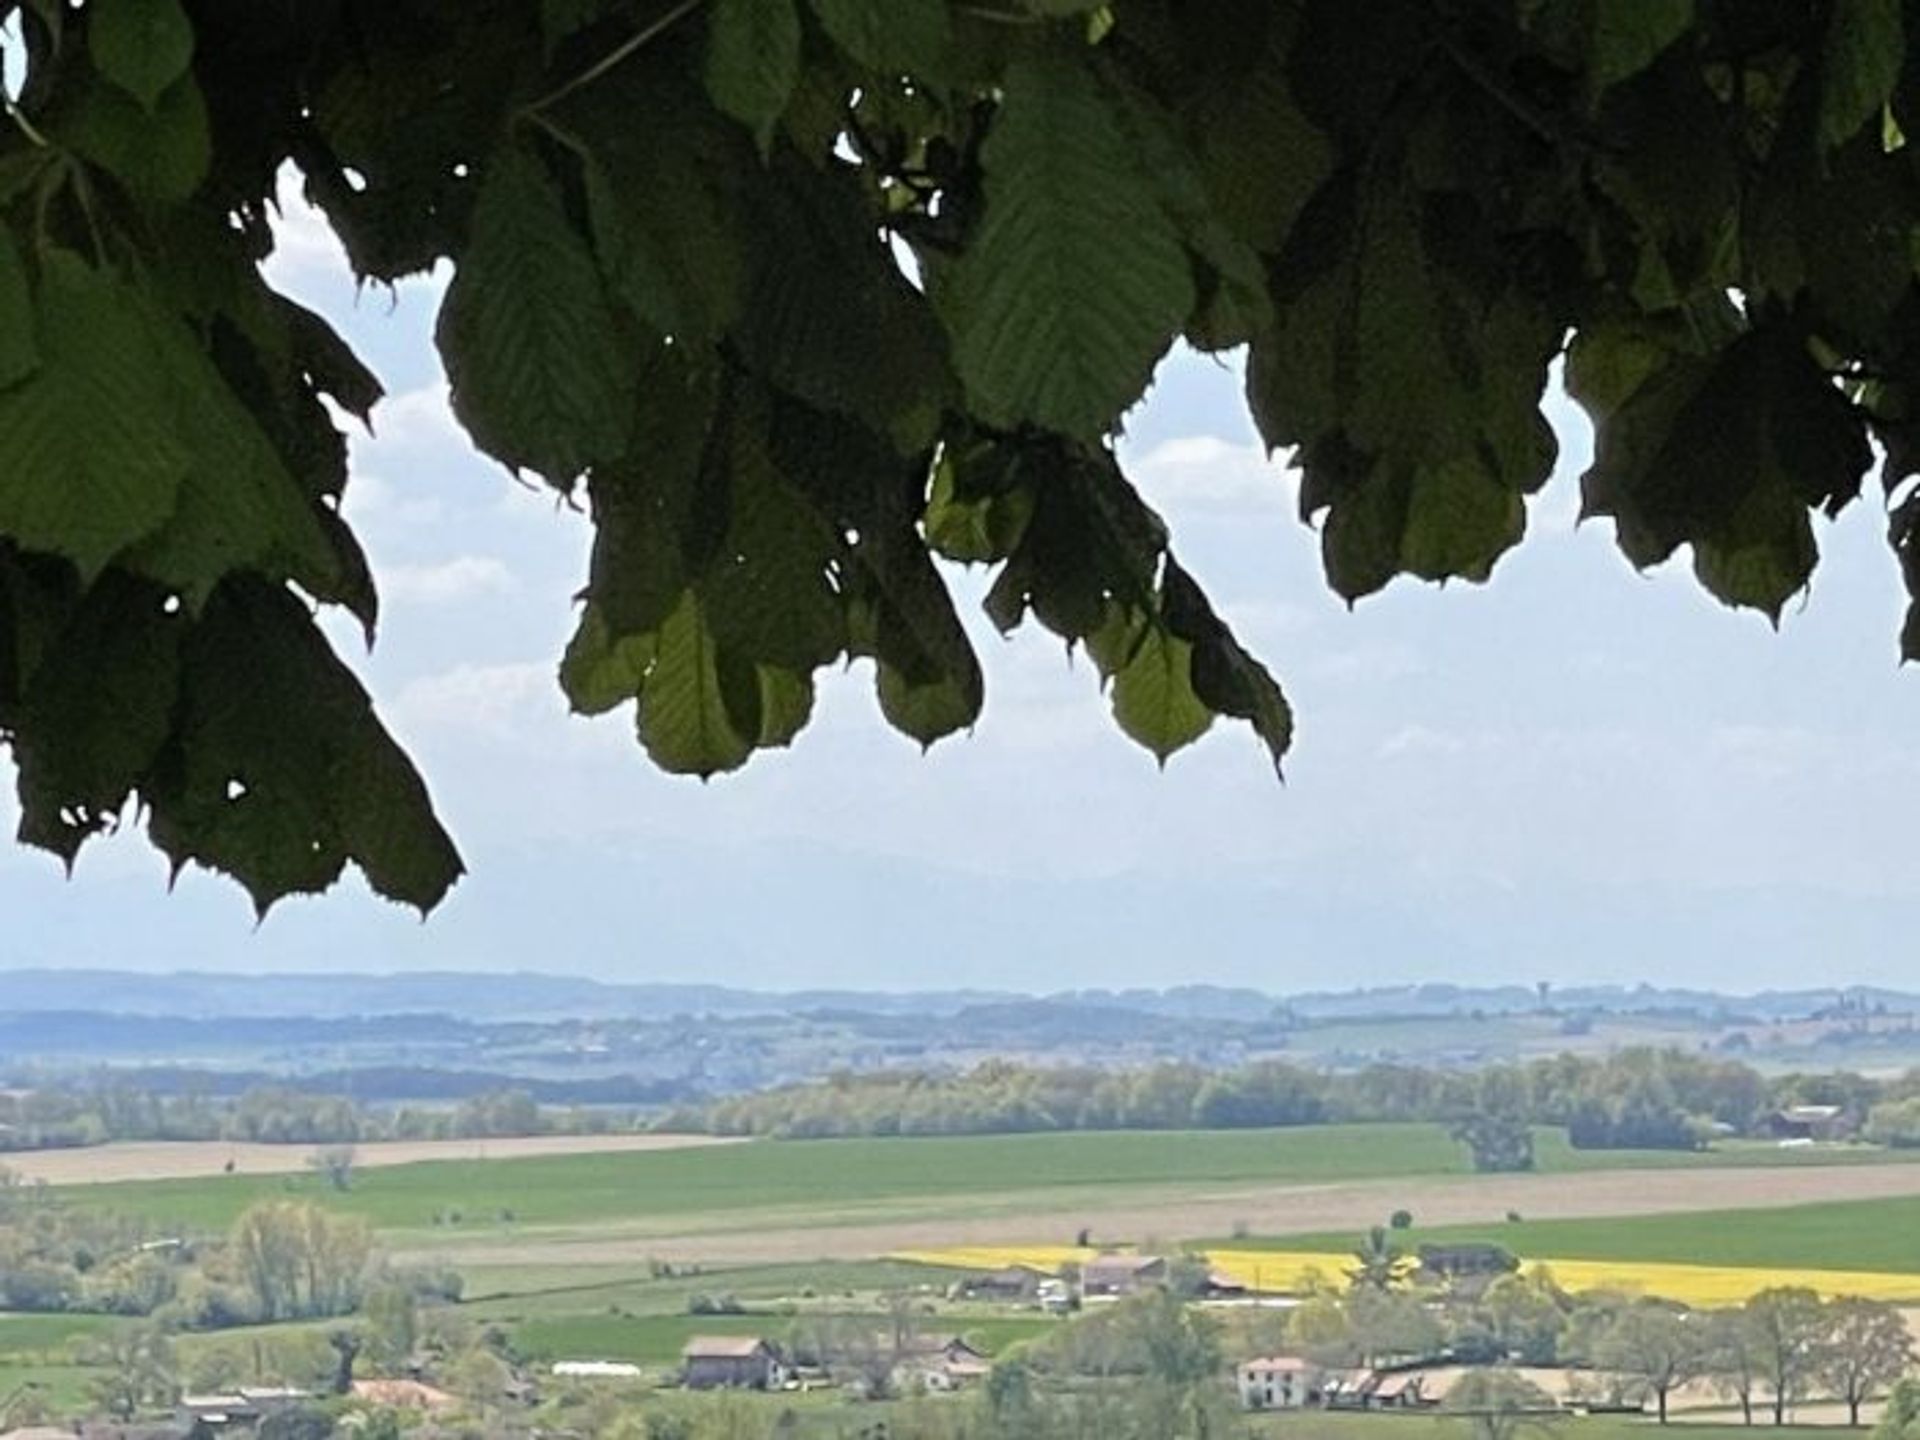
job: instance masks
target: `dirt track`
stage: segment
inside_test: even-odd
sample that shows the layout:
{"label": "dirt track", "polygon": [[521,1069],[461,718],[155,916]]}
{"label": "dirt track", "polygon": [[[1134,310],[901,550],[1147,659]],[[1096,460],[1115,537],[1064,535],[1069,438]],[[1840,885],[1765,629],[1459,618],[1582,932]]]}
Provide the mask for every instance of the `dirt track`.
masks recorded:
{"label": "dirt track", "polygon": [[1512,1176],[1429,1177],[1298,1187],[1230,1186],[1155,1195],[1108,1195],[1095,1189],[953,1203],[918,1218],[847,1214],[747,1211],[588,1227],[546,1237],[535,1234],[463,1242],[432,1253],[455,1264],[636,1264],[649,1258],[747,1262],[869,1257],[897,1250],[962,1245],[1070,1243],[1079,1227],[1090,1226],[1096,1243],[1229,1234],[1239,1222],[1263,1234],[1353,1229],[1405,1206],[1428,1225],[1501,1221],[1512,1210],[1532,1219],[1763,1207],[1810,1202],[1920,1195],[1920,1164],[1909,1165],[1630,1171]]}
{"label": "dirt track", "polygon": [[[196,1178],[224,1173],[230,1161],[235,1174],[293,1174],[305,1170],[316,1146],[217,1142],[129,1142],[79,1149],[0,1153],[0,1167],[32,1180],[58,1185],[143,1180]],[[737,1142],[714,1136],[648,1135],[543,1136],[505,1139],[371,1142],[355,1146],[355,1165],[365,1168],[433,1161],[658,1150]]]}

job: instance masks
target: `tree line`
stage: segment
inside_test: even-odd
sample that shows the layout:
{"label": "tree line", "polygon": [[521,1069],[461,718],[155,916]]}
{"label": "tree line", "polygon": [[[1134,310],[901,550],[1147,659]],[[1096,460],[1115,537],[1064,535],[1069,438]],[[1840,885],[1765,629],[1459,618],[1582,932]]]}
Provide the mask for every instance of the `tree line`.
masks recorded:
{"label": "tree line", "polygon": [[900,1070],[848,1073],[674,1111],[660,1122],[663,1128],[794,1138],[1086,1130],[1283,1127],[1345,1122],[1423,1121],[1468,1126],[1491,1117],[1525,1126],[1565,1126],[1575,1146],[1594,1148],[1699,1148],[1717,1134],[1759,1134],[1781,1108],[1807,1104],[1834,1105],[1866,1134],[1887,1143],[1920,1143],[1920,1070],[1884,1080],[1843,1072],[1768,1076],[1737,1060],[1671,1049],[1633,1048],[1601,1058],[1566,1055],[1464,1070],[1380,1062],[1351,1072],[1324,1072],[1272,1060],[1216,1071],[1183,1062],[1122,1071],[992,1060],[963,1071]]}
{"label": "tree line", "polygon": [[1570,1293],[1544,1267],[1502,1275],[1487,1283],[1425,1291],[1398,1284],[1403,1268],[1373,1263],[1394,1253],[1379,1231],[1359,1250],[1345,1289],[1324,1285],[1278,1323],[1270,1342],[1333,1368],[1444,1359],[1455,1363],[1571,1367],[1583,1373],[1582,1398],[1606,1405],[1649,1405],[1664,1424],[1673,1395],[1687,1385],[1705,1385],[1740,1408],[1746,1425],[1762,1415],[1784,1425],[1797,1405],[1820,1399],[1844,1405],[1856,1426],[1864,1404],[1904,1378],[1914,1362],[1913,1342],[1897,1307],[1853,1296],[1824,1298],[1809,1287],[1787,1286],[1764,1289],[1739,1306],[1698,1311],[1661,1298],[1598,1291]]}
{"label": "tree line", "polygon": [[254,1087],[229,1100],[198,1093],[172,1094],[122,1083],[48,1084],[0,1093],[0,1152],[82,1147],[122,1140],[211,1141],[300,1144],[348,1144],[373,1141],[484,1138],[629,1130],[639,1122],[635,1111],[626,1109],[542,1106],[526,1089],[501,1088],[441,1106],[383,1105],[336,1092],[304,1089],[295,1084]]}

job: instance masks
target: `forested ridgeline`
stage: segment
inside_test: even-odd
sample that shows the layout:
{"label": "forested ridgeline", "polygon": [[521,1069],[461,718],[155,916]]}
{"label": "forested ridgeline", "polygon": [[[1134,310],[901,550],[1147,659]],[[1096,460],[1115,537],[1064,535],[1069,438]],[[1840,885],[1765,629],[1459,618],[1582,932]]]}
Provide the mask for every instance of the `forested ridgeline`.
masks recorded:
{"label": "forested ridgeline", "polygon": [[1567,1129],[1576,1147],[1698,1149],[1717,1135],[1760,1134],[1782,1108],[1808,1105],[1840,1107],[1832,1127],[1888,1144],[1920,1143],[1920,1070],[1886,1081],[1845,1072],[1767,1076],[1743,1063],[1676,1050],[1632,1049],[1601,1059],[1564,1056],[1466,1071],[1382,1063],[1335,1074],[1268,1060],[1222,1071],[1176,1062],[1127,1071],[990,1062],[955,1073],[898,1070],[853,1074],[731,1098],[668,1115],[661,1128],[797,1138],[1122,1129],[1251,1128],[1350,1122],[1459,1122],[1477,1115],[1500,1115]]}

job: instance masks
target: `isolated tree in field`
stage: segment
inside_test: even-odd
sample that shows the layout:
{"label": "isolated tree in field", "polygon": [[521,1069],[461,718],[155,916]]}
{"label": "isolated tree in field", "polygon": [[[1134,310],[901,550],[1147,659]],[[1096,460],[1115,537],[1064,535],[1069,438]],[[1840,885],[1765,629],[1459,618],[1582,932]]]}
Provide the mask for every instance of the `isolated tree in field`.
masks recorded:
{"label": "isolated tree in field", "polygon": [[322,1146],[307,1157],[308,1166],[327,1181],[334,1190],[344,1192],[351,1189],[353,1172],[357,1151],[353,1145]]}
{"label": "isolated tree in field", "polygon": [[1827,1362],[1827,1332],[1825,1307],[1816,1292],[1804,1287],[1775,1287],[1757,1293],[1741,1309],[1756,1365],[1756,1372],[1770,1398],[1774,1424],[1784,1425],[1792,1405],[1805,1395],[1811,1384],[1819,1378]]}
{"label": "isolated tree in field", "polygon": [[1563,1],[1457,7],[1401,0],[1178,5],[1157,0],[519,0],[484,6],[213,7],[208,0],[0,0],[9,46],[0,175],[0,719],[18,768],[21,839],[65,856],[132,815],[170,860],[234,874],[259,903],[328,887],[351,862],[382,895],[430,908],[462,869],[421,782],[315,624],[318,605],[376,624],[375,580],[339,509],[347,462],[335,415],[371,415],[381,386],[335,332],[262,278],[278,177],[294,173],[369,283],[452,267],[436,333],[458,417],[481,450],[589,511],[596,539],[561,684],[581,712],[627,707],[655,764],[704,776],[791,741],[810,717],[815,674],[848,656],[870,660],[882,713],[922,744],[969,727],[982,711],[985,683],[934,557],[995,568],[986,610],[1003,630],[1034,618],[1090,653],[1123,730],[1163,757],[1227,716],[1248,723],[1277,762],[1292,739],[1288,700],[1227,629],[1120,468],[1111,440],[1172,343],[1247,354],[1248,406],[1268,446],[1291,451],[1333,589],[1359,598],[1403,575],[1481,580],[1516,542],[1556,453],[1539,401],[1556,360],[1598,429],[1582,502],[1641,567],[1685,550],[1713,595],[1776,616],[1816,565],[1814,516],[1854,502],[1880,443],[1894,555],[1919,590],[1910,475],[1920,367],[1912,244],[1920,206],[1907,139],[1920,125],[1920,85],[1899,0],[1786,5]]}
{"label": "isolated tree in field", "polygon": [[1818,1375],[1829,1393],[1848,1406],[1850,1426],[1859,1427],[1862,1403],[1901,1380],[1914,1363],[1914,1344],[1901,1312],[1888,1304],[1857,1297],[1841,1297],[1826,1306],[1826,1326]]}
{"label": "isolated tree in field", "polygon": [[1712,1334],[1708,1319],[1659,1301],[1643,1301],[1621,1308],[1612,1315],[1594,1341],[1594,1365],[1618,1375],[1630,1385],[1630,1392],[1654,1398],[1659,1424],[1668,1423],[1669,1398],[1675,1389],[1709,1372],[1712,1361]]}
{"label": "isolated tree in field", "polygon": [[1351,1289],[1387,1290],[1402,1279],[1407,1260],[1404,1249],[1395,1242],[1387,1226],[1372,1226],[1353,1252],[1353,1262],[1345,1272]]}
{"label": "isolated tree in field", "polygon": [[1512,1440],[1523,1428],[1540,1424],[1558,1408],[1549,1395],[1524,1377],[1499,1367],[1483,1367],[1468,1370],[1448,1393],[1442,1409],[1469,1420],[1476,1440]]}

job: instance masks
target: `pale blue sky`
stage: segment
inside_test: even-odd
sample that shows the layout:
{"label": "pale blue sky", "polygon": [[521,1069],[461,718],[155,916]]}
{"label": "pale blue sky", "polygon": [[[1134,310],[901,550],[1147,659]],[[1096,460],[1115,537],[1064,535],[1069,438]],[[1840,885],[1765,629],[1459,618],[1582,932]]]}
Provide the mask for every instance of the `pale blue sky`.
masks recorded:
{"label": "pale blue sky", "polygon": [[922,753],[880,724],[863,668],[828,679],[816,721],[795,746],[707,786],[654,773],[630,738],[630,715],[569,719],[551,678],[585,565],[585,524],[472,454],[449,417],[429,338],[437,287],[356,293],[321,233],[295,222],[275,276],[334,317],[390,388],[373,440],[356,440],[348,507],[381,577],[385,623],[371,659],[345,625],[334,630],[426,776],[473,872],[425,925],[347,883],[326,899],[286,903],[256,930],[245,896],[223,879],[190,873],[169,896],[162,861],[129,838],[90,847],[71,882],[50,857],[0,852],[1,963],[231,969],[543,968],[635,980],[701,980],[775,987],[1001,985],[1022,988],[1219,981],[1286,990],[1414,980],[1648,980],[1739,988],[1914,979],[1909,953],[1920,910],[1905,851],[1920,780],[1920,677],[1895,667],[1902,598],[1872,499],[1822,534],[1829,561],[1779,634],[1702,596],[1680,568],[1636,578],[1602,526],[1571,527],[1585,428],[1561,402],[1562,467],[1534,510],[1534,535],[1486,587],[1398,585],[1349,613],[1321,583],[1314,536],[1294,519],[1291,481],[1253,442],[1232,368],[1188,355],[1170,362],[1130,430],[1129,465],[1173,525],[1178,551],[1288,687],[1301,721],[1284,788],[1240,727],[1221,727],[1163,772],[1113,730],[1088,668],[1038,631],[1006,643],[978,624],[990,695],[979,732]]}

